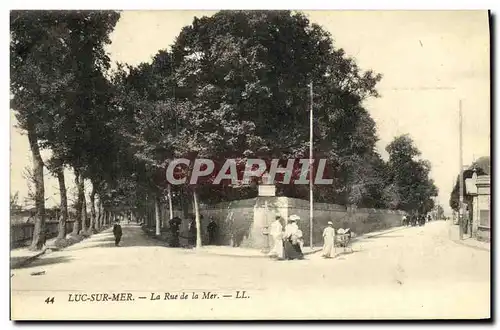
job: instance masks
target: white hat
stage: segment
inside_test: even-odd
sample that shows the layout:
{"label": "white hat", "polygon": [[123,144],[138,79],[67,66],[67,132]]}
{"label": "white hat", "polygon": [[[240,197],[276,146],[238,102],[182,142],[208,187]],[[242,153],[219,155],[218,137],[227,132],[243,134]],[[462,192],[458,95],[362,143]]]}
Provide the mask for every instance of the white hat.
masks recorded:
{"label": "white hat", "polygon": [[333,222],[332,221],[328,221],[328,225],[333,225]]}
{"label": "white hat", "polygon": [[289,217],[289,221],[295,221],[300,220],[300,217],[296,215],[292,215]]}

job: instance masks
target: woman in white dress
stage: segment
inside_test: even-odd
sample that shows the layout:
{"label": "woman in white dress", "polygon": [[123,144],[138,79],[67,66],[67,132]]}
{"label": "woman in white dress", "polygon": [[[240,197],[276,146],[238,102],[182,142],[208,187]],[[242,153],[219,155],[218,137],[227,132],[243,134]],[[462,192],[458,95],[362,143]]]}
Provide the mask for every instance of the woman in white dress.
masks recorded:
{"label": "woman in white dress", "polygon": [[328,221],[328,226],[324,229],[323,234],[324,243],[322,256],[325,258],[330,258],[334,256],[335,254],[335,249],[334,245],[335,239],[335,230],[333,227],[333,223],[330,221]]}
{"label": "woman in white dress", "polygon": [[272,244],[273,244],[272,248],[269,254],[271,257],[275,257],[279,259],[283,259],[283,230],[281,222],[282,218],[280,216],[276,216],[276,217],[275,221],[271,224],[270,229],[270,233],[269,233],[273,240]]}

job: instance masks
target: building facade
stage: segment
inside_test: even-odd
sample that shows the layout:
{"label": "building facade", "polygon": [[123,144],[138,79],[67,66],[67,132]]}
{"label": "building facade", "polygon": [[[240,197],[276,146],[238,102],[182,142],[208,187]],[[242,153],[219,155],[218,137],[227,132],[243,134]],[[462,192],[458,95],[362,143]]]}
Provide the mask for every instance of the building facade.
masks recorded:
{"label": "building facade", "polygon": [[490,182],[490,175],[484,175],[478,176],[474,173],[473,177],[467,180],[466,187],[467,185],[467,193],[473,197],[472,210],[472,233],[477,239],[489,241],[491,236],[491,217],[490,213],[491,207]]}

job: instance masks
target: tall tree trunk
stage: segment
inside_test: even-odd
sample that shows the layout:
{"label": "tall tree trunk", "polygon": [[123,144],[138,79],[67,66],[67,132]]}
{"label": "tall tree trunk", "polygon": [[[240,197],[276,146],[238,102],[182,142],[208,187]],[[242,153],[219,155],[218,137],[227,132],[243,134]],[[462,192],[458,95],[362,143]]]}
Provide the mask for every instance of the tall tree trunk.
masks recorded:
{"label": "tall tree trunk", "polygon": [[66,238],[66,224],[68,216],[67,193],[65,183],[64,171],[62,165],[56,169],[59,186],[60,198],[61,202],[60,203],[60,214],[58,228],[58,233],[57,240],[62,240]]}
{"label": "tall tree trunk", "polygon": [[197,192],[195,188],[193,188],[193,199],[195,215],[196,229],[196,247],[199,248],[202,246],[201,235],[201,223],[199,209]]}
{"label": "tall tree trunk", "polygon": [[96,218],[95,199],[96,191],[94,183],[92,183],[92,190],[89,196],[91,209],[91,216],[89,232],[95,233],[97,232],[96,225]]}
{"label": "tall tree trunk", "polygon": [[43,160],[41,156],[38,144],[38,140],[36,134],[34,125],[28,125],[28,136],[33,162],[33,173],[35,184],[35,204],[36,212],[32,242],[30,249],[33,250],[42,250],[46,238],[45,231],[45,202],[44,187]]}
{"label": "tall tree trunk", "polygon": [[107,226],[109,218],[109,211],[105,210],[104,211],[104,217],[103,222],[104,220],[104,225]]}
{"label": "tall tree trunk", "polygon": [[101,228],[100,219],[100,199],[98,198],[96,202],[96,213],[95,226],[94,226],[97,232]]}
{"label": "tall tree trunk", "polygon": [[81,219],[82,205],[82,201],[80,189],[80,181],[83,181],[81,180],[79,171],[76,169],[74,169],[74,173],[75,177],[74,181],[77,188],[78,189],[76,207],[76,211],[73,228],[72,233],[73,236],[77,236],[79,234],[81,227]]}
{"label": "tall tree trunk", "polygon": [[173,209],[172,196],[171,187],[170,183],[167,187],[167,196],[169,207],[169,221],[171,218],[172,220],[174,216],[173,213]]}
{"label": "tall tree trunk", "polygon": [[187,196],[185,189],[184,191],[184,187],[181,187],[180,190],[179,199],[180,197],[180,202],[183,214],[183,218],[188,218],[189,214],[189,209],[188,194]]}
{"label": "tall tree trunk", "polygon": [[84,181],[83,177],[80,181],[81,190],[82,196],[82,205],[81,219],[82,229],[82,233],[86,233],[88,231],[87,224],[87,207],[85,193]]}
{"label": "tall tree trunk", "polygon": [[102,203],[100,197],[98,200],[98,208],[97,225],[97,230],[101,230],[103,226],[103,216]]}
{"label": "tall tree trunk", "polygon": [[155,197],[155,232],[158,237],[161,233],[161,224],[160,203],[159,198]]}

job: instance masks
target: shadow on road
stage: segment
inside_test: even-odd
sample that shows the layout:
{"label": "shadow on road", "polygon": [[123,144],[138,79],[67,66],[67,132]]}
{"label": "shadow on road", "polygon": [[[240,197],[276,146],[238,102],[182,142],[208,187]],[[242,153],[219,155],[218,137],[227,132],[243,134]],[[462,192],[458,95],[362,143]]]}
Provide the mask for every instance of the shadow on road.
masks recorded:
{"label": "shadow on road", "polygon": [[68,257],[62,256],[59,257],[49,257],[41,258],[24,265],[22,265],[16,266],[11,268],[14,269],[22,269],[31,268],[56,264],[69,262],[73,259]]}

